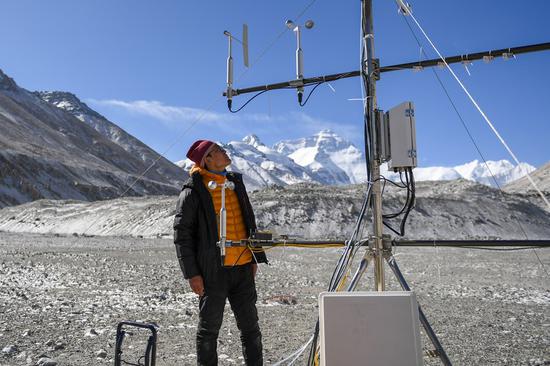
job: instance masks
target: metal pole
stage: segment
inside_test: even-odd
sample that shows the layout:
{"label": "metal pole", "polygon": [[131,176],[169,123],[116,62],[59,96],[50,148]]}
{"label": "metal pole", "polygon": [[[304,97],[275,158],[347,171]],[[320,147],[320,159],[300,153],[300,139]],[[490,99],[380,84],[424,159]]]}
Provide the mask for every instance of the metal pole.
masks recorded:
{"label": "metal pole", "polygon": [[224,266],[225,264],[225,258],[226,232],[226,217],[225,196],[225,192],[227,180],[221,185],[221,198],[220,221],[220,239],[219,244],[221,259],[221,265]]}
{"label": "metal pole", "polygon": [[[433,329],[429,323],[419,304],[418,308],[419,312],[419,319],[426,332],[432,343],[436,349],[437,354],[442,362],[446,366],[452,366],[451,362]],[[395,260],[393,256],[387,259],[387,263],[393,271],[401,286],[405,291],[411,291]]]}
{"label": "metal pole", "polygon": [[370,175],[374,181],[372,189],[373,221],[374,245],[374,273],[375,287],[377,291],[385,291],[383,251],[383,242],[382,238],[383,232],[381,183],[378,179],[380,172],[380,162],[375,158],[373,139],[375,127],[376,93],[374,71],[375,73],[374,54],[374,39],[372,9],[372,0],[363,0],[362,5],[363,33],[363,61],[362,70],[366,66],[367,73],[363,75],[367,86],[367,98],[365,112],[368,134],[368,142],[370,159]]}
{"label": "metal pole", "polygon": [[348,292],[354,291],[360,279],[366,270],[370,262],[373,259],[372,252],[369,248],[369,250],[366,256],[361,260],[360,264],[348,286],[347,289]]}
{"label": "metal pole", "polygon": [[470,247],[474,248],[479,247],[498,247],[502,248],[529,247],[537,247],[546,248],[550,247],[550,240],[393,240],[393,245],[401,247]]}

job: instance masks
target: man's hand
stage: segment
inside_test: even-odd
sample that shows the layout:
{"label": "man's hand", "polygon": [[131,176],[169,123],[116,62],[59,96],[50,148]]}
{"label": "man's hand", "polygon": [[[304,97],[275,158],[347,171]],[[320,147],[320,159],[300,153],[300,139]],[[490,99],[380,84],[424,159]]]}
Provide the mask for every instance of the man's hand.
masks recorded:
{"label": "man's hand", "polygon": [[198,275],[193,277],[188,280],[190,286],[193,292],[200,296],[204,295],[204,285],[202,276]]}
{"label": "man's hand", "polygon": [[252,268],[253,276],[255,277],[257,272],[258,266],[256,263],[252,263]]}

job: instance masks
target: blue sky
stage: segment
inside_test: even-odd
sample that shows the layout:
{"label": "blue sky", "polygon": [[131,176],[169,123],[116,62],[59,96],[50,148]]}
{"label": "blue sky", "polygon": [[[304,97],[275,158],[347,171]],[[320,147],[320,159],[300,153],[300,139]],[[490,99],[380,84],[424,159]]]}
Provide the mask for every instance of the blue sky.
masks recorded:
{"label": "blue sky", "polygon": [[[242,23],[249,24],[251,68],[244,74],[240,49],[235,47],[235,87],[245,87],[294,79],[295,36],[283,25],[286,19],[294,19],[313,1],[222,1],[136,0],[55,0],[51,1],[3,0],[0,27],[0,68],[28,90],[69,90],[99,112],[173,161],[182,159],[189,144],[199,137],[222,141],[237,140],[252,132],[268,145],[280,140],[309,136],[327,127],[362,147],[362,102],[347,100],[361,96],[360,78],[341,80],[319,87],[305,107],[297,106],[295,91],[275,91],[261,95],[238,114],[229,114],[222,93],[225,87],[227,41],[222,31],[229,30],[239,37]],[[521,55],[510,61],[499,59],[488,64],[478,61],[469,67],[470,76],[462,65],[452,66],[521,161],[538,166],[550,160],[550,118],[545,108],[550,100],[550,51]],[[550,0],[511,1],[467,1],[412,0],[414,14],[444,55],[462,54],[550,41],[550,28],[547,24]],[[386,109],[411,99],[416,105],[417,140],[420,166],[457,165],[480,157],[430,69],[419,72],[402,71],[383,74],[377,85],[379,108]],[[360,1],[330,1],[316,0],[298,22],[314,19],[315,27],[302,33],[306,77],[357,70],[359,62]],[[374,0],[375,51],[383,66],[420,59],[420,50],[394,3],[387,0]],[[437,70],[485,157],[490,160],[511,159],[484,121],[446,70]],[[233,101],[237,108],[250,97],[241,95]],[[425,41],[421,39],[429,58],[437,57]]]}

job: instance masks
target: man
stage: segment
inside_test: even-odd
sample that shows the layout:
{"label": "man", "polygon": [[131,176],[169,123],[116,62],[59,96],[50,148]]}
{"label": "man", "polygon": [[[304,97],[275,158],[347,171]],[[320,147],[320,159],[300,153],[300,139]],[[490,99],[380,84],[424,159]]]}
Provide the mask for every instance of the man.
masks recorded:
{"label": "man", "polygon": [[[218,227],[221,204],[221,186],[227,179],[235,184],[234,190],[226,189],[225,196],[227,240],[236,241],[248,238],[250,232],[256,230],[255,217],[240,173],[226,172],[226,167],[231,164],[231,160],[220,146],[209,140],[197,140],[189,149],[186,156],[195,163],[190,172],[191,177],[184,185],[177,204],[174,225],[174,241],[181,269],[191,288],[199,297],[199,322],[196,341],[198,365],[217,365],[217,338],[222,322],[226,298],[230,303],[240,332],[244,359],[247,365],[263,365],[261,335],[255,303],[257,298],[254,280],[258,263],[268,263],[264,251],[254,252],[245,247],[226,247],[224,263],[222,267],[220,249],[216,244],[219,239]],[[210,181],[217,182],[217,187],[212,190],[207,187]]]}

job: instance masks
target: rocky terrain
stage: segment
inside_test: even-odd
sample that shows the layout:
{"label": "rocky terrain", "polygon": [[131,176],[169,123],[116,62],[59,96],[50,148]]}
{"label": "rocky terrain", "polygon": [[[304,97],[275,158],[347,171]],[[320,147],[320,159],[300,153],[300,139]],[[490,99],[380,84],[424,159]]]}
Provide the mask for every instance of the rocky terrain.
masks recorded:
{"label": "rocky terrain", "polygon": [[[113,365],[116,325],[121,320],[151,321],[158,326],[157,365],[191,365],[195,363],[194,336],[196,330],[198,298],[190,292],[180,272],[171,240],[112,237],[82,237],[51,235],[0,233],[0,365]],[[489,251],[435,248],[399,248],[395,254],[401,268],[410,285],[417,293],[419,301],[454,365],[545,365],[550,363],[550,284],[549,280],[550,251],[545,249],[514,251]],[[318,294],[325,289],[339,254],[339,249],[274,248],[268,251],[271,266],[261,266],[257,279],[259,297],[258,306],[263,331],[266,365],[272,364],[284,358],[309,339],[316,320]],[[238,332],[233,317],[227,308],[219,342],[220,365],[242,364]],[[127,361],[136,362],[148,334],[137,331],[125,339],[123,355]],[[398,289],[397,283],[386,267],[386,280],[389,291]],[[372,288],[372,271],[361,282],[360,290]],[[434,349],[426,337],[422,335],[422,346],[425,352]],[[441,365],[437,358],[424,356],[425,365]],[[303,357],[296,364],[305,364]]]}
{"label": "rocky terrain", "polygon": [[[547,209],[548,205],[541,197],[529,181],[527,177],[525,177],[510,183],[504,187],[504,191],[512,193],[521,193],[528,199],[535,204]],[[532,179],[545,196],[547,200],[550,200],[550,161],[530,174]]]}
{"label": "rocky terrain", "polygon": [[[548,162],[530,174],[531,177],[540,190],[546,192],[550,192],[550,162]],[[534,191],[534,189],[530,183],[527,177],[522,178],[514,181],[505,186],[505,190],[511,192],[521,192]]]}
{"label": "rocky terrain", "polygon": [[[416,206],[409,216],[405,233],[408,239],[550,239],[550,213],[519,194],[509,194],[486,186],[463,180],[443,182],[421,182],[417,184],[417,194]],[[43,200],[0,210],[0,230],[12,232],[24,232],[69,234],[163,237],[171,237],[176,196],[156,196],[152,197],[131,197],[94,202]],[[365,193],[365,185],[354,185],[342,187],[298,184],[286,187],[277,187],[251,192],[251,198],[259,226],[276,234],[307,238],[347,238],[353,230]],[[386,185],[384,195],[384,213],[398,212],[404,203],[405,191]],[[391,224],[396,228],[400,222],[392,219]]]}
{"label": "rocky terrain", "polygon": [[[158,326],[159,334],[157,365],[191,365],[195,363],[194,336],[196,330],[198,298],[190,292],[180,272],[171,240],[176,196],[131,197],[95,202],[44,200],[0,209],[0,365],[97,365],[113,363],[116,326],[122,319],[152,322]],[[403,273],[411,285],[454,365],[542,365],[550,363],[550,250],[529,248],[519,251],[439,248],[436,239],[550,239],[550,214],[521,195],[507,193],[467,181],[459,180],[446,182],[425,182],[417,184],[417,203],[409,218],[406,234],[410,238],[434,240],[434,248],[397,248],[395,254]],[[258,305],[264,337],[266,364],[276,364],[309,339],[316,320],[318,294],[326,288],[339,254],[339,249],[274,248],[267,252],[272,265],[262,267],[257,279],[259,295]],[[299,184],[287,187],[274,187],[250,193],[261,228],[281,234],[307,238],[347,238],[355,223],[365,191],[365,185],[338,187]],[[220,337],[219,350],[221,365],[242,364],[237,331],[231,312],[227,311]],[[142,354],[148,333],[135,331],[125,340],[124,357],[134,363]],[[404,199],[404,191],[387,185],[384,192],[385,211],[399,211]],[[440,365],[440,360],[428,355],[433,348],[424,335],[425,365]],[[368,272],[359,289],[372,289],[372,272]],[[399,290],[394,277],[386,273],[387,290]],[[305,364],[303,356],[296,364]]]}

